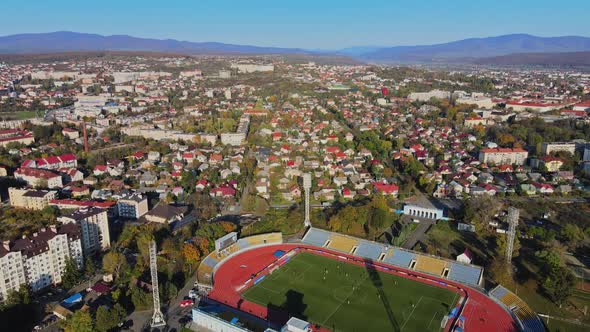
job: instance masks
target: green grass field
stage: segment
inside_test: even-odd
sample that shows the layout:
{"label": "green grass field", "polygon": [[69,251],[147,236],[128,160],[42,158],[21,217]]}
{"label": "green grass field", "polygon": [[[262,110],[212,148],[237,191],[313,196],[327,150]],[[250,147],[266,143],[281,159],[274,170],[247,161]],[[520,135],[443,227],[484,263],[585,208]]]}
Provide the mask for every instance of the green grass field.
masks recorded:
{"label": "green grass field", "polygon": [[415,281],[342,262],[321,256],[303,252],[296,255],[286,264],[257,284],[246,290],[242,295],[247,300],[265,306],[276,306],[288,311],[292,315],[335,331],[439,331],[442,318],[449,312],[456,302],[459,295],[449,290],[420,283]]}
{"label": "green grass field", "polygon": [[[33,111],[22,111],[20,112],[0,112],[0,118],[3,118],[11,120],[17,120],[28,119],[33,118],[37,116],[37,112]],[[44,113],[43,111],[40,111],[39,114],[40,117],[43,117]]]}

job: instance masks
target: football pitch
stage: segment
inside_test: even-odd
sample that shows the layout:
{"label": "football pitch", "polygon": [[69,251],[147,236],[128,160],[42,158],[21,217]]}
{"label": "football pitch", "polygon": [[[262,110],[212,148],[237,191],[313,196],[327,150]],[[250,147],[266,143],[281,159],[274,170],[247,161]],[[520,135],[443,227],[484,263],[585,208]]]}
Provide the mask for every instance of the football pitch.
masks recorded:
{"label": "football pitch", "polygon": [[279,308],[294,316],[334,331],[352,332],[357,331],[440,331],[441,320],[449,313],[458,298],[458,294],[446,289],[436,287],[375,270],[369,267],[353,265],[310,253],[302,252],[295,255],[291,260],[258,283],[242,293],[242,297],[249,301],[265,306]]}

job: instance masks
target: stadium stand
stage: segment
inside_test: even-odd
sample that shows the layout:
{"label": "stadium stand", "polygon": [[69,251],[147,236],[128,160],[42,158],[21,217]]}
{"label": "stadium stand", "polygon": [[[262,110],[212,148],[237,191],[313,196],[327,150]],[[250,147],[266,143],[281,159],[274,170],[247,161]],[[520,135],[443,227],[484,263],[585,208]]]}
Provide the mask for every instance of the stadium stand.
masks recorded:
{"label": "stadium stand", "polygon": [[329,244],[327,247],[334,250],[339,251],[346,253],[351,253],[353,248],[358,246],[359,240],[351,237],[350,237],[333,233],[329,240]]}
{"label": "stadium stand", "polygon": [[[469,285],[479,287],[481,283],[483,270],[480,266],[464,264],[438,257],[431,256],[396,247],[391,248],[383,244],[373,242],[314,228],[310,228],[303,238],[301,242],[308,244],[350,254],[353,248],[357,245],[357,248],[353,255],[378,261],[384,253],[382,262],[404,268],[412,269]],[[415,266],[411,266],[412,261],[415,261]]]}
{"label": "stadium stand", "polygon": [[251,246],[276,243],[282,243],[282,233],[278,232],[276,233],[271,233],[256,235],[245,238],[245,239],[250,245]]}
{"label": "stadium stand", "polygon": [[236,244],[240,249],[241,250],[248,248],[250,245],[249,241],[243,237],[236,242]]}
{"label": "stadium stand", "polygon": [[360,257],[366,258],[374,260],[378,260],[382,253],[384,253],[387,251],[385,246],[375,243],[369,241],[365,241],[361,240],[359,244],[355,254]]}
{"label": "stadium stand", "polygon": [[218,259],[214,258],[216,255],[215,253],[211,253],[204,259],[202,263],[211,267],[214,267],[219,261]]}
{"label": "stadium stand", "polygon": [[217,264],[234,253],[253,247],[268,244],[278,244],[283,243],[282,233],[278,232],[273,233],[261,234],[243,238],[240,239],[235,243],[222,250],[221,252],[212,252],[204,259],[202,261],[197,270],[197,276],[198,282],[204,285],[212,285],[212,276]]}
{"label": "stadium stand", "polygon": [[310,228],[302,240],[302,242],[308,244],[320,247],[323,247],[331,236],[331,233],[326,231],[314,228]]}
{"label": "stadium stand", "polygon": [[467,284],[478,285],[482,274],[481,268],[470,265],[463,264],[455,262],[449,262],[449,269],[450,269],[448,277],[450,279],[462,283]]}
{"label": "stadium stand", "polygon": [[444,271],[447,266],[447,262],[443,260],[428,256],[417,256],[415,270],[422,272],[427,273],[438,276],[442,276]]}
{"label": "stadium stand", "polygon": [[214,267],[219,261],[214,258],[215,252],[211,253],[202,261],[197,270],[197,278],[198,282],[204,285],[212,285],[212,280]]}
{"label": "stadium stand", "polygon": [[390,264],[404,268],[409,268],[412,261],[416,259],[416,253],[399,248],[395,248],[393,254],[394,255],[389,256],[384,259],[384,262]]}
{"label": "stadium stand", "polygon": [[524,332],[538,332],[545,331],[545,327],[540,319],[528,305],[512,292],[500,285],[489,292],[490,296],[496,299],[507,307],[510,312],[515,316],[520,323]]}

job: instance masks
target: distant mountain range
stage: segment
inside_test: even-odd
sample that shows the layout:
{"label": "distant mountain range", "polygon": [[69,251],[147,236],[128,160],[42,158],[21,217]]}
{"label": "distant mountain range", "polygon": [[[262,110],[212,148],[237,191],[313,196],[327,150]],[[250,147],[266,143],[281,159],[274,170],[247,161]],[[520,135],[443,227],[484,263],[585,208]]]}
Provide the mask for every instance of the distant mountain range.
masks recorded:
{"label": "distant mountain range", "polygon": [[523,34],[514,34],[495,37],[481,38],[474,38],[440,44],[421,46],[400,46],[383,48],[361,54],[360,58],[368,61],[387,62],[470,62],[478,58],[500,56],[517,53],[547,53],[570,52],[590,51],[590,38],[574,36],[554,37],[540,37]]}
{"label": "distant mountain range", "polygon": [[16,54],[39,53],[49,53],[73,51],[147,51],[194,55],[195,54],[305,54],[310,52],[305,50],[293,48],[263,47],[244,45],[239,45],[211,42],[193,42],[168,39],[163,40],[159,39],[140,38],[124,35],[105,36],[93,34],[59,31],[61,32],[21,34],[0,37],[0,53]]}
{"label": "distant mountain range", "polygon": [[[513,61],[517,64],[530,64],[528,60],[541,64],[559,63],[563,65],[585,63],[583,52],[590,52],[590,38],[575,36],[551,37],[540,37],[524,34],[515,34],[484,38],[474,38],[433,45],[401,46],[388,47],[376,46],[364,46],[352,47],[336,50],[309,50],[298,48],[265,47],[228,44],[213,42],[197,42],[140,38],[123,35],[104,36],[96,34],[69,32],[53,32],[12,35],[0,37],[0,53],[11,54],[52,53],[70,51],[142,51],[161,52],[192,55],[201,54],[242,54],[247,55],[264,54],[343,55],[367,62],[390,63],[464,63],[499,64]],[[539,53],[552,53],[541,57]],[[567,56],[559,53],[572,54]]]}

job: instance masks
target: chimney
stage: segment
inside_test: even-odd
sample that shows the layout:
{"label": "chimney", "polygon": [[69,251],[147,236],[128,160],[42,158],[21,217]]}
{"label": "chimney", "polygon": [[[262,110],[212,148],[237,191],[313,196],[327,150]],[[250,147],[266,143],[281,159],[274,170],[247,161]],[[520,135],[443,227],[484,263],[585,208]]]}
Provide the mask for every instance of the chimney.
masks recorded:
{"label": "chimney", "polygon": [[88,144],[88,140],[87,133],[86,124],[87,123],[83,122],[83,128],[84,146],[84,150],[87,154],[89,150]]}

